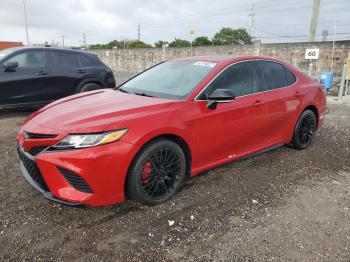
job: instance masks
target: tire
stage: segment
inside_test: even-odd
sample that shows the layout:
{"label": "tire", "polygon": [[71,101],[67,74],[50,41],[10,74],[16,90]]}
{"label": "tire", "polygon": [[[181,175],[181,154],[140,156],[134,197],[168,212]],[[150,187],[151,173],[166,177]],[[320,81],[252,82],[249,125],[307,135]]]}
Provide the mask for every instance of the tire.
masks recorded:
{"label": "tire", "polygon": [[94,90],[101,89],[101,86],[97,85],[99,84],[92,83],[88,83],[86,84],[79,89],[78,92],[79,93],[90,91]]}
{"label": "tire", "polygon": [[297,123],[295,128],[291,145],[294,149],[301,150],[305,149],[310,146],[312,142],[314,133],[315,133],[316,129],[316,117],[314,112],[310,110],[305,110],[300,116]]}
{"label": "tire", "polygon": [[127,178],[126,191],[129,198],[147,205],[154,205],[162,203],[171,198],[179,189],[182,185],[185,178],[187,165],[184,153],[178,144],[172,141],[164,139],[156,140],[145,146],[135,158],[132,164]]}

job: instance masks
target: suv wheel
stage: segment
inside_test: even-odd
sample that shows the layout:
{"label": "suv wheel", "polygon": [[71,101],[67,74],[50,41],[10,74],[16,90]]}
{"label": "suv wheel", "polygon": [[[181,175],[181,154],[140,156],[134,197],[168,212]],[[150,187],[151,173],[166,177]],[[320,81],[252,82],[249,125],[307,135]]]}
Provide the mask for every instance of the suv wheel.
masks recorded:
{"label": "suv wheel", "polygon": [[98,89],[102,89],[101,88],[98,84],[93,83],[89,83],[87,84],[86,84],[80,88],[79,92],[85,92],[94,90]]}
{"label": "suv wheel", "polygon": [[166,201],[174,195],[182,185],[185,178],[186,170],[186,161],[184,153],[180,147],[175,142],[168,140],[162,139],[160,140],[156,140],[145,147],[137,156],[132,165],[127,179],[126,190],[129,197],[145,204],[152,205],[159,204]]}

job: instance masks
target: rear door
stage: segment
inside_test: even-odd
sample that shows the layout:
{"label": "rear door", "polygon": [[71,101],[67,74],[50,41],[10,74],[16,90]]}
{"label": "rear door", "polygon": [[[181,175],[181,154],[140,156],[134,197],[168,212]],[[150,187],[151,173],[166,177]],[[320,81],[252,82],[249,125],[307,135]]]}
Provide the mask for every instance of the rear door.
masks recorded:
{"label": "rear door", "polygon": [[[280,63],[274,61],[260,60],[256,60],[256,72],[258,88],[264,95],[264,99],[268,116],[266,123],[269,127],[264,135],[272,143],[287,143],[286,139],[290,133],[291,125],[291,119],[294,119],[293,115],[299,104],[299,99],[296,94],[293,84],[296,80],[294,75]],[[288,75],[286,71],[286,70],[288,70]]]}
{"label": "rear door", "polygon": [[26,50],[14,54],[4,61],[17,62],[19,67],[13,69],[7,70],[0,68],[0,93],[1,91],[0,102],[2,105],[23,104],[38,104],[46,102],[50,100],[50,96],[48,90],[52,84],[52,80],[50,74],[48,64],[48,51],[42,50]]}
{"label": "rear door", "polygon": [[80,68],[80,64],[78,54],[74,52],[61,51],[57,50],[50,51],[50,61],[51,69],[54,80],[53,90],[52,91],[54,99],[58,99],[75,93],[79,83],[84,77],[87,71]]}

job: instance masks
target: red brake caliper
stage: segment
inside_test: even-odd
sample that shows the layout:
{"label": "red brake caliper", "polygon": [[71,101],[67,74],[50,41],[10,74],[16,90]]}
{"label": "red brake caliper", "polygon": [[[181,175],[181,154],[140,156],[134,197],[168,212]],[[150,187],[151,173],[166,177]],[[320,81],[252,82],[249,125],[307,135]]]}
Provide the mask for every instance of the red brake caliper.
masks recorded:
{"label": "red brake caliper", "polygon": [[142,174],[142,179],[144,184],[148,184],[150,180],[150,177],[152,166],[150,161],[148,161],[144,167]]}

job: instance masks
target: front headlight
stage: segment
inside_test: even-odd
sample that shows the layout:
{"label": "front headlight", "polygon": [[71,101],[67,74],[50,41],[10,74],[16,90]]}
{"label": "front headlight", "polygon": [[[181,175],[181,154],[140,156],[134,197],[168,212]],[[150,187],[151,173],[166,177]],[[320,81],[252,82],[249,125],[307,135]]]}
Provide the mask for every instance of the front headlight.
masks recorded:
{"label": "front headlight", "polygon": [[108,132],[95,134],[79,134],[69,135],[63,139],[55,145],[53,147],[57,149],[66,149],[83,148],[96,146],[105,144],[117,141],[118,140],[128,131],[127,129],[124,129],[120,130]]}

